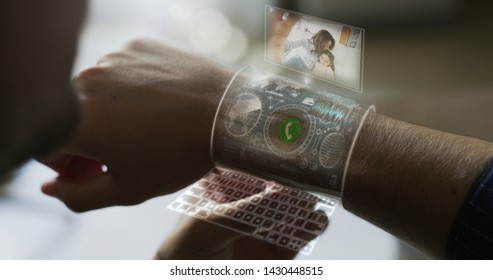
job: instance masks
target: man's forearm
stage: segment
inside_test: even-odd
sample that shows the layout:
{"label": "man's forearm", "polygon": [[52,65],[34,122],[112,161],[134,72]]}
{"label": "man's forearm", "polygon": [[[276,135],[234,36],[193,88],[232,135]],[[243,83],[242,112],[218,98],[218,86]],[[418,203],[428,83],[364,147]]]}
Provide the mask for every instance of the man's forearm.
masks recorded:
{"label": "man's forearm", "polygon": [[452,224],[470,188],[481,173],[489,160],[493,157],[493,144],[475,139],[446,133],[413,125],[375,114],[370,114],[363,126],[355,146],[349,167],[345,189],[343,195],[343,203],[345,208],[407,242],[433,257],[442,258]]}

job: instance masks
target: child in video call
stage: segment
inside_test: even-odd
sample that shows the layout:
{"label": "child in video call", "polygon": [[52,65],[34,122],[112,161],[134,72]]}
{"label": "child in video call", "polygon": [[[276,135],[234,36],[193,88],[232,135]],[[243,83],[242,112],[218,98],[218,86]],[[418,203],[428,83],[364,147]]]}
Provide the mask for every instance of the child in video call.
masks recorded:
{"label": "child in video call", "polygon": [[335,58],[331,51],[325,50],[319,57],[311,73],[312,74],[327,80],[335,80],[335,65],[334,60]]}

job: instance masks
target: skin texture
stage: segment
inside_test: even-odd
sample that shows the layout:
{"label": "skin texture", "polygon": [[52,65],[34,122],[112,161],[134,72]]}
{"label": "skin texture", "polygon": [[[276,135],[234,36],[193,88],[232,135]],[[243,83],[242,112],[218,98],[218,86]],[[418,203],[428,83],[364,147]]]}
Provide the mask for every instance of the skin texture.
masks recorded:
{"label": "skin texture", "polygon": [[[96,66],[83,71],[76,77],[75,82],[81,107],[81,120],[74,136],[67,144],[51,155],[43,159],[44,163],[60,173],[58,178],[41,186],[44,193],[58,198],[73,210],[79,212],[115,205],[127,205],[136,204],[156,196],[172,193],[196,181],[213,167],[209,157],[209,141],[216,109],[224,91],[233,73],[207,59],[190,54],[149,39],[137,39],[127,44],[122,50],[103,57]],[[108,168],[103,172],[102,164]]]}
{"label": "skin texture", "polygon": [[378,226],[399,238],[408,242],[433,258],[443,258],[448,237],[454,220],[470,189],[493,156],[493,144],[480,140],[442,132],[399,121],[376,114],[370,114],[361,131],[354,149],[342,200],[343,204],[346,209]]}

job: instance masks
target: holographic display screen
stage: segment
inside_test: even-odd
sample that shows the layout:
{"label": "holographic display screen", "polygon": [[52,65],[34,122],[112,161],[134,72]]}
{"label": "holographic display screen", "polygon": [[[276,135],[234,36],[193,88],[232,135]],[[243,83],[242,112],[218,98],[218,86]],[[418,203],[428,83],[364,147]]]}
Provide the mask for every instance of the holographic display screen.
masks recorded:
{"label": "holographic display screen", "polygon": [[265,59],[269,62],[319,79],[347,89],[361,93],[363,89],[363,73],[364,29],[314,17],[267,5],[266,10],[266,36]]}

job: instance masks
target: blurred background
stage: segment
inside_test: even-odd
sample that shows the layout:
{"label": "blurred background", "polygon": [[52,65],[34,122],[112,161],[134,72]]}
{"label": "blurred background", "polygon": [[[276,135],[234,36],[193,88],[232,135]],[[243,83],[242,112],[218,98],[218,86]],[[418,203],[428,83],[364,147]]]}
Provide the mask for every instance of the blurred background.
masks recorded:
{"label": "blurred background", "polygon": [[[90,1],[86,23],[80,37],[78,57],[74,67],[74,73],[92,65],[102,56],[121,47],[129,39],[145,36],[156,38],[185,49],[202,53],[232,68],[240,68],[247,64],[270,70],[276,70],[264,60],[264,29],[266,4],[362,28],[366,31],[364,58],[363,93],[355,93],[318,81],[304,80],[314,86],[334,91],[363,102],[375,104],[378,112],[402,120],[446,131],[493,141],[493,69],[492,7],[491,0],[425,0],[405,1],[377,0],[373,1],[355,0],[292,0],[288,1],[192,0],[107,0],[103,1]],[[179,214],[166,209],[179,194],[160,197],[132,207],[115,207],[78,214],[71,213],[62,203],[42,195],[39,189],[41,183],[56,175],[36,162],[30,162],[17,172],[10,181],[3,183],[0,201],[0,259],[149,259],[179,219]],[[413,248],[339,207],[332,217],[330,227],[321,237],[312,254],[298,259],[421,259],[425,257]]]}

